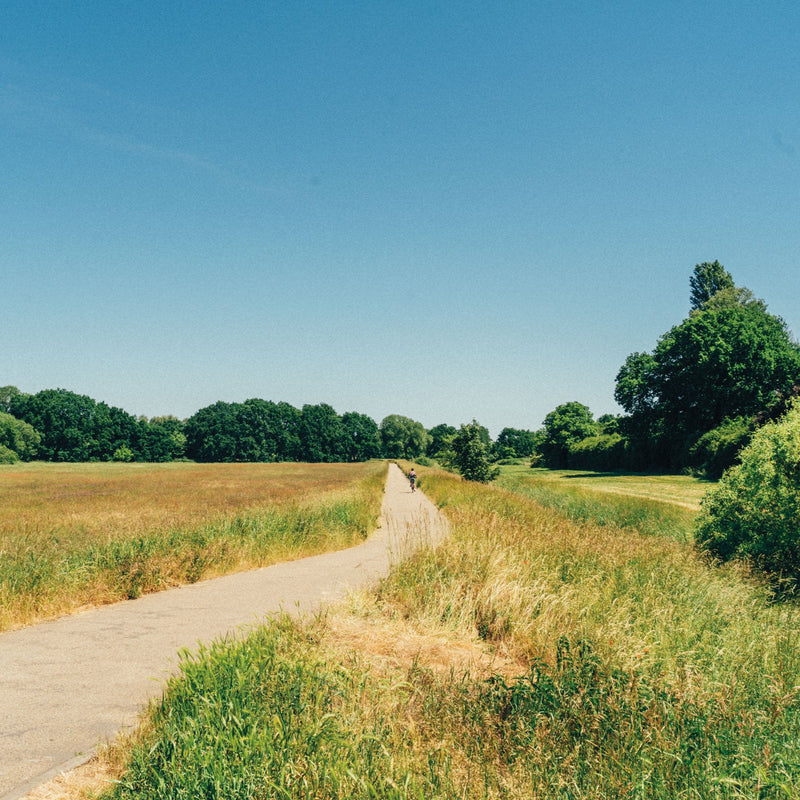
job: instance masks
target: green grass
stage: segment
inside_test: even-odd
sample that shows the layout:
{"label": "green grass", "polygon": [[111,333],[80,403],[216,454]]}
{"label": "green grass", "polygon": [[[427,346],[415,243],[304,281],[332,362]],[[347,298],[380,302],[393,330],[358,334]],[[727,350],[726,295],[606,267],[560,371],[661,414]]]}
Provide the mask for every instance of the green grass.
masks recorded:
{"label": "green grass", "polygon": [[[800,796],[800,620],[796,606],[770,603],[767,591],[734,569],[709,568],[684,542],[607,523],[575,522],[519,493],[465,482],[435,470],[424,471],[425,491],[448,515],[452,535],[443,545],[402,562],[376,590],[323,619],[295,622],[280,619],[244,642],[224,642],[186,661],[161,702],[154,707],[113,797],[254,797],[265,798],[412,797],[441,798],[784,798]],[[348,625],[363,628],[358,638],[341,634]],[[471,668],[454,655],[471,652]]]}
{"label": "green grass", "polygon": [[577,522],[592,521],[598,524],[634,528],[640,532],[668,536],[687,543],[691,540],[693,523],[699,510],[701,498],[713,483],[688,476],[679,476],[595,473],[583,471],[532,469],[525,466],[501,466],[501,473],[495,484],[529,497],[544,506],[558,510]]}

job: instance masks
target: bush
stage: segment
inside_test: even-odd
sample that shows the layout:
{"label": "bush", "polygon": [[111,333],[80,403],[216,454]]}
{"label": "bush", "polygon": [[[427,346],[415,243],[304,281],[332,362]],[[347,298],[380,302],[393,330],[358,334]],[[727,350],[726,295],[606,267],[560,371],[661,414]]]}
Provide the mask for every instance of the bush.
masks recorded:
{"label": "bush", "polygon": [[[41,439],[41,435],[31,425],[4,412],[0,412],[0,446],[14,453],[17,460],[29,461],[36,455]],[[6,461],[1,463],[16,463]]]}
{"label": "bush", "polygon": [[722,475],[724,471],[735,464],[738,456],[743,447],[747,445],[753,433],[753,421],[746,417],[737,417],[733,419],[727,419],[719,426],[705,433],[690,450],[690,464],[702,470],[708,478],[716,480]]}
{"label": "bush", "polygon": [[623,469],[626,450],[625,441],[619,433],[612,433],[588,437],[570,446],[568,461],[570,468],[600,471],[611,471]]}
{"label": "bush", "polygon": [[715,558],[725,561],[740,558],[766,572],[795,586],[800,578],[800,403],[796,402],[781,421],[768,424],[755,433],[750,443],[740,454],[740,464],[729,469],[722,477],[718,485],[707,494],[703,501],[695,532],[696,544]]}
{"label": "bush", "polygon": [[15,452],[4,445],[0,444],[0,464],[13,464],[18,463],[20,459],[16,452]]}
{"label": "bush", "polygon": [[126,445],[120,445],[114,452],[112,458],[113,461],[122,462],[133,462],[135,455],[132,449]]}

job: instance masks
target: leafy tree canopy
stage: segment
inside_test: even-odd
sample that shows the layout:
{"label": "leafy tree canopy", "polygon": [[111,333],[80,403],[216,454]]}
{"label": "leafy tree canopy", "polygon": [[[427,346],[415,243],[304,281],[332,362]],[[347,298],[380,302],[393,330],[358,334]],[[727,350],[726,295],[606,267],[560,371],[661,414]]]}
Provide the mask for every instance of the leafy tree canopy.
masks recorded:
{"label": "leafy tree canopy", "polygon": [[384,456],[388,458],[400,458],[412,460],[425,453],[430,440],[428,433],[421,423],[404,416],[395,414],[385,417],[380,424],[380,430],[383,452]]}
{"label": "leafy tree canopy", "polygon": [[8,413],[10,411],[12,398],[20,396],[22,394],[17,387],[9,385],[9,386],[0,387],[0,412],[4,412]]}
{"label": "leafy tree canopy", "polygon": [[358,462],[380,457],[381,453],[381,444],[380,433],[377,423],[367,415],[355,412],[347,412],[342,415],[342,429],[344,441],[344,458],[350,462]]}
{"label": "leafy tree canopy", "polygon": [[0,445],[15,453],[20,460],[29,461],[35,457],[41,440],[41,435],[29,424],[5,412],[0,412]]}
{"label": "leafy tree canopy", "polygon": [[529,430],[525,430],[506,427],[500,433],[495,442],[495,449],[496,453],[499,458],[515,458],[530,457],[536,449],[537,445],[537,436],[535,432]]}
{"label": "leafy tree canopy", "polygon": [[460,426],[459,430],[454,434],[450,442],[450,464],[467,480],[485,483],[490,481],[496,477],[499,471],[497,467],[493,466],[489,457],[489,448],[485,441],[483,433],[485,429],[474,420],[469,424]]}
{"label": "leafy tree canopy", "polygon": [[570,449],[576,443],[586,438],[597,434],[598,428],[588,407],[576,401],[572,401],[558,406],[545,417],[544,424],[544,435],[540,447],[540,451],[546,465],[554,469],[562,469],[568,467]]}
{"label": "leafy tree canopy", "polygon": [[764,426],[754,434],[751,441],[741,452],[740,463],[727,471],[716,486],[704,498],[695,533],[697,545],[718,560],[744,559],[775,577],[786,580],[795,591],[800,580],[800,552],[797,539],[800,528],[800,404],[796,401],[784,418]]}
{"label": "leafy tree canopy", "polygon": [[690,295],[691,309],[696,310],[702,309],[707,302],[720,290],[735,288],[732,276],[716,259],[713,263],[705,262],[696,265],[690,280],[691,291]]}
{"label": "leafy tree canopy", "polygon": [[137,429],[136,419],[120,409],[96,402],[92,398],[62,389],[42,391],[34,395],[18,395],[11,398],[11,413],[34,427],[42,436],[38,455],[46,460],[61,461],[86,461],[109,460],[120,445],[129,444]]}
{"label": "leafy tree canopy", "polygon": [[345,460],[345,434],[340,417],[330,405],[325,404],[311,405],[306,404],[302,408],[299,428],[303,460],[310,462],[335,462]]}
{"label": "leafy tree canopy", "polygon": [[427,447],[427,455],[434,458],[449,447],[449,440],[456,432],[456,427],[443,423],[432,428],[428,431],[429,439],[429,443]]}
{"label": "leafy tree canopy", "polygon": [[653,447],[653,458],[662,461],[651,466],[677,468],[686,465],[689,454],[700,437],[729,420],[757,415],[771,404],[778,393],[786,393],[800,378],[800,348],[792,338],[783,320],[768,313],[764,302],[754,298],[749,290],[734,286],[728,273],[715,262],[696,266],[693,278],[693,297],[702,301],[685,320],[662,336],[652,354],[636,353],[630,355],[617,375],[615,398],[631,417],[624,421],[626,430],[637,439],[639,448]]}

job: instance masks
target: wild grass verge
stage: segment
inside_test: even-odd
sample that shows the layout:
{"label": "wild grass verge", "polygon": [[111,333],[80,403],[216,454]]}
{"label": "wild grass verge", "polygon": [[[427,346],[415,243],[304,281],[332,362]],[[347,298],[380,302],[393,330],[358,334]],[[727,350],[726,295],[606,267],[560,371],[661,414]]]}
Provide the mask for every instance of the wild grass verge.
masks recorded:
{"label": "wild grass verge", "polygon": [[[682,543],[608,525],[578,524],[519,495],[431,470],[424,475],[426,492],[449,517],[451,537],[437,548],[415,555],[397,566],[371,597],[359,596],[325,619],[302,622],[278,620],[243,642],[223,642],[184,662],[183,671],[150,714],[130,761],[110,797],[409,798],[775,798],[800,796],[800,622],[796,606],[771,604],[762,588],[734,570],[708,568]],[[446,641],[459,656],[448,661]],[[472,667],[462,656],[470,649]]]}
{"label": "wild grass verge", "polygon": [[[0,631],[90,606],[117,601],[214,576],[351,545],[373,531],[379,514],[387,465],[377,463],[352,465],[205,465],[165,470],[153,467],[126,473],[126,465],[114,465],[108,473],[77,467],[75,472],[31,471],[30,495],[38,514],[21,510],[14,527],[0,533]],[[92,510],[72,519],[56,515],[64,494],[72,504],[78,491],[83,491]],[[108,516],[116,508],[126,508],[125,515],[114,522]],[[1,477],[8,482],[15,477],[5,471]],[[84,476],[84,482],[73,482],[76,474]],[[133,497],[132,488],[139,486],[142,491]],[[14,502],[25,503],[18,495]]]}
{"label": "wild grass verge", "polygon": [[554,471],[516,466],[503,466],[496,484],[530,498],[545,507],[556,509],[574,521],[633,528],[640,532],[670,537],[683,542],[691,541],[693,522],[698,512],[700,499],[708,484],[697,479],[680,476],[627,476],[580,472]]}

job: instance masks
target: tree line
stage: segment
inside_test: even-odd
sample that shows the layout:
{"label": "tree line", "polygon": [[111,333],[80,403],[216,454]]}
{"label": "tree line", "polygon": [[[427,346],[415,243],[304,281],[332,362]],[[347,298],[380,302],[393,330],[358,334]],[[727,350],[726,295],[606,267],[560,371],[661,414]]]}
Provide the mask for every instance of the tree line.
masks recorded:
{"label": "tree line", "polygon": [[[136,417],[121,409],[65,389],[49,389],[28,395],[11,386],[0,387],[0,463],[39,460],[66,462],[105,461],[165,462],[186,459],[202,462],[355,462],[378,458],[399,458],[410,459],[446,457],[457,428],[443,424],[428,430],[421,423],[403,415],[391,414],[378,423],[366,414],[355,412],[338,413],[326,403],[296,407],[288,403],[254,399],[238,402],[217,402],[200,410],[184,421],[172,416]],[[507,427],[493,443],[486,428],[475,424],[478,438],[485,450],[497,456],[530,456],[534,450],[533,433]]]}

